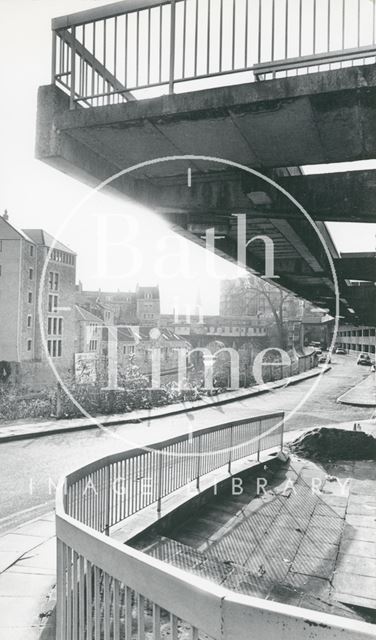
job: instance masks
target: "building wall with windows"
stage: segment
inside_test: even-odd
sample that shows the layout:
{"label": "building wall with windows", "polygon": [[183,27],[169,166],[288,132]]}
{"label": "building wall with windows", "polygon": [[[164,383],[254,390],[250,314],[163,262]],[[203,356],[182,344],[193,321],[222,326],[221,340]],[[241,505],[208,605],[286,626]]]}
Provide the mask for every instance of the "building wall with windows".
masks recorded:
{"label": "building wall with windows", "polygon": [[349,351],[373,353],[376,353],[376,326],[371,326],[340,325],[337,335],[336,344]]}
{"label": "building wall with windows", "polygon": [[[52,252],[47,264],[44,278],[43,271],[53,239],[49,234],[39,229],[19,230],[12,225],[7,217],[0,217],[0,360],[20,365],[18,369],[22,379],[42,382],[46,382],[54,377],[49,365],[41,334],[43,328],[46,341],[46,347],[58,371],[65,372],[73,366],[74,341],[74,314],[73,309],[75,289],[76,265],[75,253],[60,243],[56,243],[56,247]],[[40,322],[38,301],[41,293],[42,328]]]}

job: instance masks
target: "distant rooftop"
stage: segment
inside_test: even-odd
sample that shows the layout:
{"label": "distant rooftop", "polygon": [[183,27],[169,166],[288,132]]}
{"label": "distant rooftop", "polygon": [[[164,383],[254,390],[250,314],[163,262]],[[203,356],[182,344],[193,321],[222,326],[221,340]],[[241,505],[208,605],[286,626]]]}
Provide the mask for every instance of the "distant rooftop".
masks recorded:
{"label": "distant rooftop", "polygon": [[72,250],[62,243],[56,240],[47,232],[42,229],[22,229],[23,233],[27,235],[28,238],[37,245],[42,246],[49,248],[53,247],[54,249],[63,251],[73,255],[77,255]]}

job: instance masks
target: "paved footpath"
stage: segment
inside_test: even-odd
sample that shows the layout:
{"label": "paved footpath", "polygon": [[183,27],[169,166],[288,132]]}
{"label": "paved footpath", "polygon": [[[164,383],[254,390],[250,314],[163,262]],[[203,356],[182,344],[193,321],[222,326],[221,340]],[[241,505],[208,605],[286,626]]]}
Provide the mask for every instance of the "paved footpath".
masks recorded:
{"label": "paved footpath", "polygon": [[363,406],[376,407],[376,372],[372,372],[366,378],[339,397],[337,402],[357,406]]}
{"label": "paved footpath", "polygon": [[54,589],[56,581],[56,560],[55,517],[53,512],[42,517],[29,522],[0,537],[0,638],[6,640],[52,640],[55,636],[55,600]]}
{"label": "paved footpath", "polygon": [[98,424],[105,426],[112,426],[123,424],[148,421],[155,419],[201,409],[206,407],[223,405],[232,402],[237,399],[243,399],[264,394],[271,390],[293,385],[326,372],[330,371],[330,365],[326,367],[318,367],[291,377],[249,388],[226,392],[217,396],[207,397],[201,400],[176,403],[172,405],[143,410],[137,410],[123,414],[116,414],[108,416],[97,416],[93,418],[82,418],[45,421],[22,424],[18,423],[8,423],[0,425],[0,443],[39,437],[73,431],[97,428]]}

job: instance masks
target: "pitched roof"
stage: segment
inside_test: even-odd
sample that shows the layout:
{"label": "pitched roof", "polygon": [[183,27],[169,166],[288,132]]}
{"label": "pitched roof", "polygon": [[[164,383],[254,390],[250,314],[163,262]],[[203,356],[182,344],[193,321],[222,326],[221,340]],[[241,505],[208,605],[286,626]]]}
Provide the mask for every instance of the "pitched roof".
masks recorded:
{"label": "pitched roof", "polygon": [[54,239],[50,234],[42,229],[23,229],[23,231],[35,244],[43,246],[49,248],[53,247],[55,249],[60,250],[73,255],[77,255],[65,245],[59,241]]}
{"label": "pitched roof", "polygon": [[103,324],[103,320],[86,309],[76,304],[75,303],[74,307],[79,320],[83,320],[87,322],[93,323],[94,322],[98,324]]}
{"label": "pitched roof", "polygon": [[1,222],[8,226],[12,231],[19,235],[25,240],[33,244],[34,244],[34,241],[28,236],[26,234],[25,230],[22,230],[18,228],[14,225],[10,223],[7,219],[2,216],[0,216]]}

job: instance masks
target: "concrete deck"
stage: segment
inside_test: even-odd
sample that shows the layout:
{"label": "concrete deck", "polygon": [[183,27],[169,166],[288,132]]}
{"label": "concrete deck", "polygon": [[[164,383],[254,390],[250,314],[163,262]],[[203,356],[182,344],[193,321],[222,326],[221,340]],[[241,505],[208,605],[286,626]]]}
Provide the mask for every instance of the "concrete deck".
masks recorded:
{"label": "concrete deck", "polygon": [[[263,475],[268,482],[267,491],[257,494],[257,479],[253,478],[245,484],[243,493],[214,499],[195,515],[166,536],[137,542],[150,554],[241,593],[352,617],[359,616],[350,606],[362,607],[376,611],[376,464],[365,462],[356,462],[321,465],[293,458],[289,465],[273,475],[267,470]],[[364,618],[374,620],[371,613]]]}

